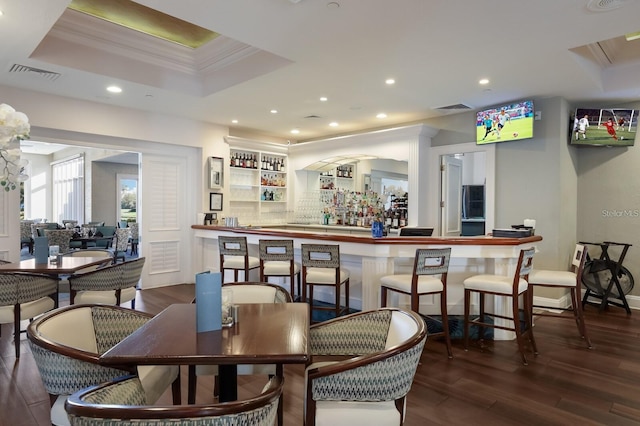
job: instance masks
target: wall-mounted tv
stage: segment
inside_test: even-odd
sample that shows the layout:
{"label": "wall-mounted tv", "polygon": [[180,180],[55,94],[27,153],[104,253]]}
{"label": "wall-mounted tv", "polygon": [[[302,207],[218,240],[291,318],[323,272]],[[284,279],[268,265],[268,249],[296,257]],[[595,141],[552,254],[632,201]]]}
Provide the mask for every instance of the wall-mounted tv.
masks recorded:
{"label": "wall-mounted tv", "polygon": [[637,132],[637,123],[639,110],[619,108],[577,108],[570,121],[570,128],[569,141],[571,145],[592,146],[633,146],[634,144]]}
{"label": "wall-mounted tv", "polygon": [[479,111],[476,118],[476,140],[477,144],[484,144],[511,141],[532,138],[533,134],[534,106],[532,100],[526,101],[516,102]]}

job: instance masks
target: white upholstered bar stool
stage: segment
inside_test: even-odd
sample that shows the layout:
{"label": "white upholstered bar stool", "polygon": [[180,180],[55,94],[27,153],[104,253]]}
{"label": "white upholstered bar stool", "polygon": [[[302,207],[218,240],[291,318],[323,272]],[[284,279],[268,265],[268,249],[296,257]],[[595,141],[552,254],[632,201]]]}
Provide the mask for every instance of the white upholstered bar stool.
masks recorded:
{"label": "white upholstered bar stool", "polygon": [[246,237],[241,237],[219,236],[218,241],[220,260],[220,270],[222,274],[222,282],[224,283],[225,270],[232,270],[234,274],[233,282],[238,282],[239,271],[244,271],[243,281],[250,281],[249,272],[253,269],[260,268],[260,259],[254,256],[249,256]]}
{"label": "white upholstered bar stool", "polygon": [[447,277],[451,248],[442,249],[417,249],[416,251],[412,274],[398,274],[381,277],[381,306],[386,308],[388,292],[391,291],[409,295],[411,299],[411,310],[419,314],[420,297],[426,295],[439,295],[442,324],[442,332],[429,333],[430,337],[441,335],[445,338],[449,358],[453,358],[450,337],[447,310]]}
{"label": "white upholstered bar stool", "polygon": [[571,261],[571,265],[570,270],[563,271],[549,270],[540,270],[534,269],[530,272],[528,281],[529,287],[530,304],[532,308],[555,309],[566,310],[561,308],[538,305],[533,305],[533,292],[535,287],[561,288],[570,290],[572,316],[547,311],[541,312],[532,312],[532,316],[545,316],[569,319],[574,318],[581,337],[585,340],[588,348],[592,348],[591,342],[587,334],[583,314],[581,298],[582,297],[581,286],[583,270],[587,255],[587,247],[581,244],[576,244]]}
{"label": "white upholstered bar stool", "polygon": [[297,276],[297,293],[301,298],[301,289],[300,264],[294,261],[294,255],[293,240],[259,240],[260,278],[260,282],[268,282],[268,277],[288,277],[290,285],[290,295],[295,298],[295,279]]}
{"label": "white upholstered bar stool", "polygon": [[[534,354],[538,353],[531,326],[530,305],[530,299],[528,295],[528,275],[531,269],[535,248],[521,249],[514,276],[507,276],[486,274],[473,276],[464,280],[464,347],[467,351],[470,326],[474,324],[480,326],[480,336],[482,337],[484,327],[496,328],[515,332],[518,347],[524,365],[528,365],[524,349],[524,334],[528,333]],[[512,298],[512,316],[508,317],[498,314],[485,312],[485,295],[493,295]],[[474,320],[470,319],[470,305],[472,292],[479,294],[479,317]],[[503,326],[486,320],[487,315],[494,318],[498,318],[511,321],[514,327]],[[526,329],[522,330],[520,316],[519,299],[521,295],[523,299],[523,317]]]}
{"label": "white upholstered bar stool", "polygon": [[[312,319],[314,310],[326,311],[328,310],[333,311],[336,317],[349,312],[349,271],[341,266],[339,249],[339,245],[335,244],[301,244],[301,251],[302,275],[303,282],[302,289],[302,300],[310,302],[310,314]],[[327,286],[334,287],[335,291],[335,299],[334,306],[314,306],[313,302],[314,290],[314,286]],[[341,307],[341,286],[345,286],[345,306]]]}

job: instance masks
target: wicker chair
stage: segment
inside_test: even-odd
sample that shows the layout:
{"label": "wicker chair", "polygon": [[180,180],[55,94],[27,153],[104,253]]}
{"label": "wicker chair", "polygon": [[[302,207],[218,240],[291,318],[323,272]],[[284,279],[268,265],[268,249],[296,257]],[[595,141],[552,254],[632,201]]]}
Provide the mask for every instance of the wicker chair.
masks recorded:
{"label": "wicker chair", "polygon": [[179,370],[178,366],[139,366],[131,371],[116,369],[99,365],[98,360],[101,355],[148,321],[153,315],[120,307],[104,305],[72,305],[52,311],[33,321],[26,330],[32,352],[46,391],[49,393],[52,407],[51,412],[52,423],[58,425],[69,423],[63,406],[67,396],[87,387],[106,382],[127,374],[137,373],[146,395],[146,403],[153,404],[171,384],[174,404],[180,404],[180,391]]}
{"label": "wicker chair", "polygon": [[33,254],[34,241],[33,238],[32,227],[31,225],[35,222],[27,220],[24,220],[20,222],[21,247],[21,249],[26,246],[28,247],[29,254]]}
{"label": "wicker chair", "polygon": [[125,254],[127,250],[129,242],[130,236],[130,232],[129,228],[116,228],[113,246],[114,252],[114,260],[117,262],[120,258],[124,263],[125,259]]}
{"label": "wicker chair", "polygon": [[147,426],[173,425],[190,426],[229,425],[273,426],[277,415],[277,409],[283,386],[282,378],[273,377],[258,396],[246,400],[206,405],[179,405],[167,406],[149,405],[146,393],[137,377],[124,377],[107,383],[77,392],[68,398],[65,407],[71,425],[113,425],[116,421],[119,426],[138,426],[143,424]]}
{"label": "wicker chair", "polygon": [[135,300],[137,287],[145,261],[144,257],[120,263],[114,264],[85,273],[71,275],[68,279],[70,284],[70,304],[95,303],[104,303],[114,305],[119,305],[131,301],[132,309],[135,309]]}
{"label": "wicker chair", "polygon": [[[393,308],[380,309],[352,314],[310,326],[310,345],[313,358],[306,371],[306,387],[305,424],[309,426],[320,425],[344,426],[373,425],[401,425],[403,421],[407,395],[411,387],[427,337],[426,326],[423,320],[417,313]],[[324,361],[325,357],[333,358],[337,356],[345,359],[341,361]]]}
{"label": "wicker chair", "polygon": [[[239,282],[223,284],[223,288],[231,288],[233,291],[233,304],[256,303],[288,303],[292,302],[292,298],[285,288],[275,284],[258,282]],[[214,393],[217,393],[217,381],[218,367],[215,365],[190,365],[188,371],[188,402],[191,404],[195,402],[195,396],[197,384],[197,376],[210,375],[216,375],[216,379],[214,387]],[[260,364],[256,365],[238,365],[237,373],[246,375],[261,374],[274,375],[276,372],[276,366],[272,364],[263,365]]]}
{"label": "wicker chair", "polygon": [[72,239],[74,232],[73,230],[68,230],[56,229],[58,230],[45,229],[44,233],[48,240],[49,247],[55,245],[59,246],[59,253],[67,253],[70,249],[70,240]]}
{"label": "wicker chair", "polygon": [[0,324],[14,323],[14,341],[16,358],[20,358],[20,321],[31,319],[54,308],[58,297],[58,280],[47,275],[24,273],[0,273]]}

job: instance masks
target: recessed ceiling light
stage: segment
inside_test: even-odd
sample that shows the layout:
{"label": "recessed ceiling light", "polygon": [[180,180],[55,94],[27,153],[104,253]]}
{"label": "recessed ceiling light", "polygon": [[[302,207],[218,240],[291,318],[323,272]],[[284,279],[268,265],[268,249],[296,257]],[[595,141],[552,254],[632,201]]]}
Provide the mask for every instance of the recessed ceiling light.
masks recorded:
{"label": "recessed ceiling light", "polygon": [[299,134],[300,132],[300,130],[298,129],[293,129],[289,132],[292,134]]}
{"label": "recessed ceiling light", "polygon": [[238,122],[238,120],[237,119],[233,119],[231,122],[234,124],[237,124]]}
{"label": "recessed ceiling light", "polygon": [[329,126],[334,127],[340,126],[339,125],[339,123],[337,122],[333,122],[329,123]]}
{"label": "recessed ceiling light", "polygon": [[387,114],[385,113],[379,113],[375,116],[380,119],[388,117],[387,116]]}
{"label": "recessed ceiling light", "polygon": [[320,97],[320,101],[322,102],[326,102],[328,99],[329,98],[322,96],[324,97]]}
{"label": "recessed ceiling light", "polygon": [[395,84],[395,79],[391,78],[389,78],[385,80],[385,82],[387,85],[391,85]]}
{"label": "recessed ceiling light", "polygon": [[0,17],[1,15],[2,17],[3,13],[0,9]]}
{"label": "recessed ceiling light", "polygon": [[327,3],[327,8],[332,9],[336,9],[340,7],[340,4],[336,2],[331,2]]}
{"label": "recessed ceiling light", "polygon": [[273,109],[269,111],[273,114],[277,114],[279,112],[275,109]]}
{"label": "recessed ceiling light", "polygon": [[481,79],[479,81],[480,86],[481,85],[485,85],[489,83],[489,80],[485,78]]}
{"label": "recessed ceiling light", "polygon": [[112,93],[121,93],[122,91],[122,89],[120,87],[116,86],[108,86],[106,90]]}

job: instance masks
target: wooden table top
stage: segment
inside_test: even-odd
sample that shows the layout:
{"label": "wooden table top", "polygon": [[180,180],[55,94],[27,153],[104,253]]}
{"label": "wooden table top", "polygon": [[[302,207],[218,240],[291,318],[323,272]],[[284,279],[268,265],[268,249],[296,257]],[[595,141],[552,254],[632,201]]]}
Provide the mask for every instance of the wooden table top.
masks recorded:
{"label": "wooden table top", "polygon": [[107,259],[104,257],[83,257],[63,256],[61,263],[53,263],[49,262],[41,264],[37,264],[34,258],[23,260],[19,262],[0,265],[0,272],[23,272],[42,273],[52,275],[59,275],[70,274],[87,267],[104,263]]}
{"label": "wooden table top", "polygon": [[164,365],[210,364],[269,364],[306,363],[310,355],[308,339],[309,327],[309,306],[305,303],[271,303],[267,304],[238,304],[238,313],[239,321],[231,327],[200,333],[196,332],[196,304],[173,304],[157,315],[144,325],[101,356],[99,362],[106,365],[126,365],[137,364]]}

